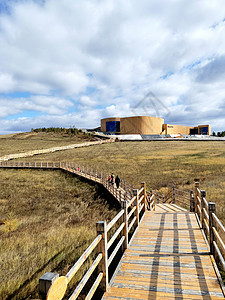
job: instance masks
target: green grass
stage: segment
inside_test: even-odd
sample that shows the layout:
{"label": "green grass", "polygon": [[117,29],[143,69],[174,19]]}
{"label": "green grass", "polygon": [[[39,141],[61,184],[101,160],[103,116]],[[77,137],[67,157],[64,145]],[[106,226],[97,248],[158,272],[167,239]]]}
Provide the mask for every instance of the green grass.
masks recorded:
{"label": "green grass", "polygon": [[0,299],[27,299],[27,297],[38,298],[38,279],[46,272],[57,272],[61,275],[65,275],[69,269],[96,236],[95,223],[100,220],[111,220],[116,213],[116,209],[112,207],[110,209],[106,201],[98,194],[96,186],[92,186],[60,171],[16,170],[0,170],[0,220],[7,220],[15,225],[10,235],[8,229],[4,225],[0,226],[0,237],[1,241],[0,254]]}

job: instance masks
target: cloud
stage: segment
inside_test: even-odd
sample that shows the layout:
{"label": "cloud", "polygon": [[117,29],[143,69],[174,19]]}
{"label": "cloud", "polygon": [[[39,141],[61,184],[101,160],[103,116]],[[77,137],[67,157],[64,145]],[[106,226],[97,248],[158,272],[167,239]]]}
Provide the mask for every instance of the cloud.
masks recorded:
{"label": "cloud", "polygon": [[[76,116],[77,127],[89,127],[98,125],[97,118],[113,115],[118,116],[126,116],[134,113],[132,109],[151,91],[158,97],[157,109],[150,105],[136,109],[137,113],[165,116],[172,123],[202,123],[211,122],[216,130],[222,130],[223,123],[221,119],[225,88],[223,84],[224,80],[225,30],[223,0],[176,1],[156,0],[150,1],[92,0],[50,0],[42,1],[32,0],[14,1],[1,1],[0,12],[0,96],[2,128],[14,128],[24,128],[24,124],[33,123],[40,127],[46,122],[51,125],[57,122],[64,126]],[[15,115],[26,111],[37,112],[44,116],[31,118],[28,123]],[[31,97],[10,98],[9,94],[19,93],[27,92]],[[69,114],[76,109],[76,113]],[[11,120],[6,120],[9,115]]]}
{"label": "cloud", "polygon": [[196,80],[199,82],[203,83],[207,83],[224,82],[225,80],[225,55],[221,55],[221,56],[216,57],[209,62],[209,63],[199,70]]}
{"label": "cloud", "polygon": [[31,96],[30,99],[26,98],[8,99],[0,98],[0,104],[1,108],[0,113],[0,118],[3,118],[12,115],[20,113],[24,111],[34,111],[44,113],[46,113],[50,115],[61,115],[65,114],[68,110],[69,108],[73,106],[73,102],[72,101],[61,98],[55,97],[50,97],[44,96],[38,95],[40,96]]}

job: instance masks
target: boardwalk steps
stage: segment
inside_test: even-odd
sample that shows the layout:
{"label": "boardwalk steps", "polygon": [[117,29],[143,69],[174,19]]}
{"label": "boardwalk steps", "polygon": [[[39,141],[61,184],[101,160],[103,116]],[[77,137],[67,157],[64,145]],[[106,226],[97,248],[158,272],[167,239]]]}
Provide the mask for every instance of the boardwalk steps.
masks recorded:
{"label": "boardwalk steps", "polygon": [[[121,210],[109,224],[104,221],[96,223],[97,237],[65,276],[53,273],[47,273],[40,278],[40,290],[42,299],[62,299],[66,292],[68,284],[73,277],[82,267],[87,258],[96,253],[91,266],[73,292],[69,297],[69,300],[78,299],[83,288],[96,269],[97,276],[85,299],[91,299],[99,285],[105,292],[103,300],[115,299],[223,299],[225,294],[224,286],[217,268],[216,261],[225,269],[225,246],[224,241],[225,229],[217,217],[215,211],[215,203],[207,203],[205,191],[200,190],[198,181],[196,179],[194,192],[189,193],[178,190],[174,187],[167,195],[160,195],[153,191],[147,192],[143,183],[141,189],[135,189],[122,180],[121,188],[117,189],[107,181],[108,176],[79,167],[73,163],[23,162],[0,162],[0,168],[22,168],[61,169],[83,177],[103,185],[121,205]],[[117,254],[122,251],[123,255],[112,278],[109,277],[109,268]],[[186,207],[181,208],[177,203]],[[184,209],[190,207],[190,211]]]}

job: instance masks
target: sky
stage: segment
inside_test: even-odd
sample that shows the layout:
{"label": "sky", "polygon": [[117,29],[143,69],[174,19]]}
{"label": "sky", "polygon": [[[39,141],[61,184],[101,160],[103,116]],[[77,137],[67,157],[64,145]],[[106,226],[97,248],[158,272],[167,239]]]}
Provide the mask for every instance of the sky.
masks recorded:
{"label": "sky", "polygon": [[211,124],[213,131],[225,131],[225,4],[224,0],[88,0],[0,0],[0,134],[13,132],[28,131],[32,128],[47,127],[65,127],[94,128],[100,125],[100,119],[107,117],[124,117],[138,115],[148,115],[165,118],[165,123],[194,126],[193,125]]}

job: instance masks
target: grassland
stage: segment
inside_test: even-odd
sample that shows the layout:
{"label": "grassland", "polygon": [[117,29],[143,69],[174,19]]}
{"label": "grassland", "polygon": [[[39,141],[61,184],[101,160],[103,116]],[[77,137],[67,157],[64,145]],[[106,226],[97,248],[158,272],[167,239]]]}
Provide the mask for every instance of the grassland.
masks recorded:
{"label": "grassland", "polygon": [[[0,211],[0,220],[6,216],[14,220],[16,229],[9,238],[9,233],[2,230],[1,235],[3,245],[0,250],[0,256],[2,260],[1,271],[4,276],[3,280],[8,282],[7,286],[0,288],[0,294],[12,292],[25,282],[24,288],[20,292],[20,299],[30,294],[35,298],[37,279],[47,271],[54,271],[64,274],[77,257],[69,255],[73,252],[78,257],[93,237],[95,233],[94,223],[101,219],[111,219],[116,212],[109,210],[104,200],[98,197],[94,188],[71,177],[57,171],[50,172],[33,170],[1,170]],[[225,187],[224,177],[225,173],[225,142],[204,142],[158,141],[156,142],[120,142],[58,152],[26,158],[26,161],[71,161],[76,163],[80,166],[84,166],[108,173],[113,172],[133,185],[138,187],[142,181],[146,182],[148,189],[152,188],[165,193],[174,184],[179,188],[187,191],[193,188],[194,178],[199,178],[201,187],[207,191],[207,200],[216,202],[220,219],[225,223],[225,201],[224,197]],[[6,139],[0,139],[0,148],[3,154],[13,153],[36,149],[47,148],[58,145],[63,145],[71,143],[71,137],[51,136],[41,132],[41,135],[26,138],[15,136],[10,138],[10,142]],[[85,213],[80,215],[79,210]]]}
{"label": "grassland", "polygon": [[[96,187],[80,181],[74,177],[60,171],[16,170],[0,170],[0,220],[7,220],[6,226],[0,226],[0,238],[1,242],[0,253],[0,299],[17,299],[38,298],[38,279],[46,272],[56,272],[65,275],[70,267],[79,257],[96,235],[95,227],[95,223],[100,220],[111,220],[116,213],[115,207],[109,207],[107,203],[99,194]],[[9,230],[10,225],[12,230]]]}
{"label": "grassland", "polygon": [[0,156],[24,152],[31,150],[45,149],[58,146],[62,146],[71,144],[80,143],[86,141],[95,140],[94,136],[87,135],[81,132],[79,134],[75,135],[64,133],[55,133],[51,132],[47,133],[43,132],[29,132],[25,133],[6,135],[0,135]]}
{"label": "grassland", "polygon": [[33,157],[32,160],[66,161],[70,161],[109,173],[113,172],[123,178],[128,182],[138,187],[142,181],[146,182],[148,188],[152,188],[165,193],[174,183],[177,187],[188,191],[193,187],[194,179],[199,177],[201,188],[207,190],[207,199],[217,203],[217,209],[220,217],[224,219],[225,199],[224,200],[225,186],[224,178],[225,174],[225,143],[221,142],[171,141],[164,142],[160,141],[154,142],[122,142],[111,144],[98,145],[94,147],[70,150],[61,152],[52,153],[45,155]]}

